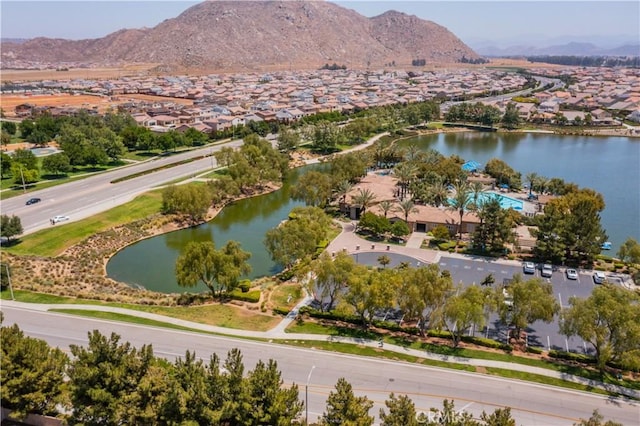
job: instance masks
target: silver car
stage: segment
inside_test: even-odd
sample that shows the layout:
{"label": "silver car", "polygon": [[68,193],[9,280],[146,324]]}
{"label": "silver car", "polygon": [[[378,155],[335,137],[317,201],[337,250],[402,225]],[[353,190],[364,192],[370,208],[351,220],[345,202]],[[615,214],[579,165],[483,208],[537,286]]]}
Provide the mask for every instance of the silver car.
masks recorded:
{"label": "silver car", "polygon": [[523,272],[526,274],[535,274],[535,264],[532,262],[524,262],[523,267]]}
{"label": "silver car", "polygon": [[548,278],[552,277],[553,273],[553,269],[552,265],[548,264],[544,264],[542,267],[541,274],[542,277]]}

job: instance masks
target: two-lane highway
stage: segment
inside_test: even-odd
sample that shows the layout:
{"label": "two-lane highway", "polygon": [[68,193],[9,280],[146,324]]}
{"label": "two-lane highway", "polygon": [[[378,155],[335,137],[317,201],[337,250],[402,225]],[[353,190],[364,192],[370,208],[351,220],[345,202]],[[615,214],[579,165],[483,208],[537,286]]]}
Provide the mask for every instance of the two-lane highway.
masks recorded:
{"label": "two-lane highway", "polygon": [[96,329],[108,335],[113,331],[136,347],[151,343],[156,355],[171,360],[183,356],[186,350],[195,351],[198,356],[206,360],[215,352],[224,359],[231,348],[237,347],[242,351],[246,370],[252,369],[259,359],[271,358],[277,361],[285,383],[298,383],[301,399],[304,399],[304,388],[311,369],[315,365],[309,384],[309,402],[310,420],[315,420],[324,410],[328,393],[333,389],[338,378],[345,377],[353,386],[357,394],[366,395],[376,403],[370,414],[377,414],[391,392],[410,395],[419,411],[427,412],[430,407],[441,407],[443,398],[454,399],[457,409],[463,409],[478,417],[483,410],[491,412],[498,407],[510,407],[518,425],[571,425],[581,418],[588,418],[595,408],[607,418],[628,425],[638,424],[640,420],[640,407],[636,403],[616,398],[476,374],[422,366],[394,361],[355,357],[308,349],[135,325],[81,318],[66,315],[25,310],[6,306],[2,310],[4,314],[4,325],[18,324],[27,335],[43,339],[53,346],[68,349],[70,344],[87,345],[87,332]]}
{"label": "two-lane highway", "polygon": [[[56,215],[68,215],[71,221],[78,220],[109,209],[129,201],[136,196],[153,188],[176,179],[190,177],[218,165],[212,155],[224,147],[238,147],[243,143],[240,139],[223,144],[215,145],[127,166],[81,179],[72,180],[65,184],[2,200],[2,214],[19,216],[23,226],[25,235],[46,227],[51,226],[49,219]],[[206,157],[184,164],[178,165],[116,183],[110,183],[114,180],[161,167],[195,157]],[[26,206],[26,201],[33,197],[41,198],[41,202]]]}

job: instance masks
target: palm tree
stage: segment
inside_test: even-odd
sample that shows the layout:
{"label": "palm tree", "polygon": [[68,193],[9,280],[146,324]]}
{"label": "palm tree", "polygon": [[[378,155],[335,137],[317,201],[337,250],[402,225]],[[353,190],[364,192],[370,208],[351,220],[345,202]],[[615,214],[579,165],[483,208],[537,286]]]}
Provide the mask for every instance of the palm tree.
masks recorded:
{"label": "palm tree", "polygon": [[448,195],[448,190],[446,186],[443,181],[438,181],[429,188],[430,196],[434,206],[437,207],[447,203]]}
{"label": "palm tree", "polygon": [[417,173],[417,168],[414,164],[406,163],[401,163],[394,168],[394,175],[398,178],[401,189],[400,199],[404,199],[407,193],[407,188],[410,183],[415,177]]}
{"label": "palm tree", "polygon": [[455,193],[454,197],[448,200],[449,204],[449,208],[452,210],[458,211],[460,216],[460,221],[458,226],[459,234],[459,240],[461,239],[462,229],[462,222],[464,213],[471,198],[471,193],[468,186],[465,182],[455,184]]}
{"label": "palm tree", "polygon": [[375,200],[375,194],[368,189],[364,189],[360,188],[356,194],[352,198],[353,203],[360,207],[361,211],[360,212],[361,214],[365,212],[368,207],[372,205]]}
{"label": "palm tree", "polygon": [[415,208],[415,203],[410,199],[408,199],[401,202],[400,201],[399,207],[399,211],[403,213],[404,214],[405,222],[408,222],[408,215],[411,213],[417,212],[418,211],[416,207]]}
{"label": "palm tree", "polygon": [[388,200],[384,200],[379,203],[380,208],[383,212],[385,218],[387,218],[388,213],[390,212],[394,212],[396,208],[395,209],[394,203]]}
{"label": "palm tree", "polygon": [[538,182],[538,174],[534,172],[530,172],[532,173],[528,173],[525,177],[526,180],[529,184],[529,197],[531,197],[533,188]]}
{"label": "palm tree", "polygon": [[478,181],[472,183],[469,189],[470,191],[470,196],[473,204],[473,208],[476,212],[480,209],[480,205],[482,202],[483,195],[485,192],[484,185],[480,182],[476,182]]}
{"label": "palm tree", "polygon": [[352,188],[353,186],[349,181],[345,180],[339,182],[334,190],[335,195],[337,196],[338,200],[344,202],[347,194]]}

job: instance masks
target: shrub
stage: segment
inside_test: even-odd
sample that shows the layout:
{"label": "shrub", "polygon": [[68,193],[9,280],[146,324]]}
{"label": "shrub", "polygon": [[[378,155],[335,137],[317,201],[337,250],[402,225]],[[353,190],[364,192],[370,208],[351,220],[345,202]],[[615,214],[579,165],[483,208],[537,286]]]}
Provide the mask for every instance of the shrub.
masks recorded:
{"label": "shrub", "polygon": [[529,353],[538,354],[542,354],[543,350],[542,348],[537,347],[527,346],[527,347],[526,351]]}
{"label": "shrub", "polygon": [[553,358],[572,361],[575,361],[588,364],[592,364],[596,362],[596,358],[591,356],[569,352],[554,350],[549,351],[549,356]]}
{"label": "shrub", "polygon": [[290,310],[286,308],[276,307],[273,308],[273,313],[285,316],[289,314]]}
{"label": "shrub", "polygon": [[250,290],[251,286],[251,281],[247,279],[240,281],[238,288],[242,291],[240,292],[246,293]]}
{"label": "shrub", "polygon": [[228,294],[229,298],[240,301],[245,301],[251,303],[255,303],[259,302],[261,294],[260,290],[256,290],[249,292],[243,293],[240,289],[236,289]]}
{"label": "shrub", "polygon": [[281,281],[287,281],[294,277],[294,271],[291,269],[287,269],[289,270],[286,270],[277,275],[277,278]]}

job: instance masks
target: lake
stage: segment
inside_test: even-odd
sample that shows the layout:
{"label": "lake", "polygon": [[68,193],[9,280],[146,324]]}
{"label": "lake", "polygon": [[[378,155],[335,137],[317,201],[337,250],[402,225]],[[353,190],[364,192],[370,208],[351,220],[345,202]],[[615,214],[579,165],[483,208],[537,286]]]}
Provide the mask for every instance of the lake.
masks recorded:
{"label": "lake", "polygon": [[612,243],[612,250],[605,252],[614,255],[620,246],[629,236],[640,242],[640,139],[623,137],[601,137],[571,136],[533,133],[519,134],[507,134],[488,132],[463,132],[454,133],[426,135],[402,141],[400,145],[405,146],[414,143],[422,149],[434,149],[446,156],[456,154],[468,161],[477,161],[482,167],[492,158],[499,158],[522,174],[522,183],[526,184],[525,177],[531,171],[548,178],[557,177],[597,191],[603,195],[606,205],[601,217],[601,222]]}
{"label": "lake", "polygon": [[[621,243],[631,236],[640,242],[640,140],[621,137],[598,137],[564,136],[545,134],[508,134],[466,132],[423,136],[402,142],[402,146],[414,143],[424,149],[434,148],[446,156],[456,154],[465,159],[479,162],[482,166],[493,157],[500,158],[525,177],[530,171],[549,178],[558,177],[583,187],[590,187],[603,194],[606,204],[602,217],[602,223],[613,245],[612,250],[604,253],[615,254]],[[174,269],[176,260],[182,248],[190,241],[205,241],[213,238],[217,248],[221,247],[229,240],[238,240],[244,250],[251,252],[252,278],[275,274],[281,270],[270,258],[263,244],[265,233],[286,218],[292,208],[304,204],[290,199],[288,190],[300,174],[318,165],[295,170],[280,190],[266,195],[238,201],[224,208],[217,217],[207,224],[154,237],[134,244],[120,251],[107,263],[107,275],[115,280],[161,292],[205,291],[204,286],[184,290],[177,285]]]}

